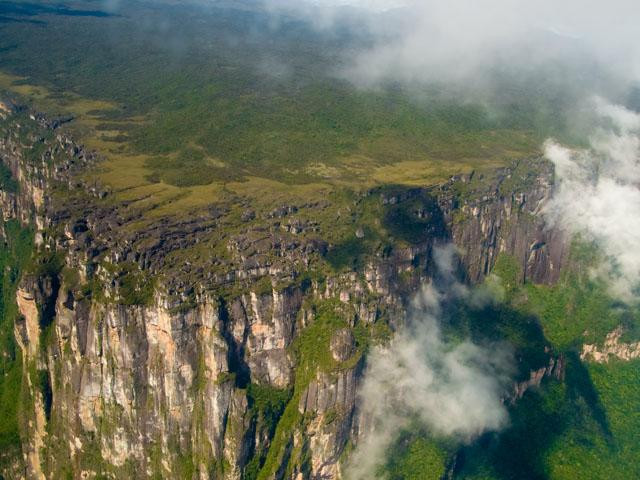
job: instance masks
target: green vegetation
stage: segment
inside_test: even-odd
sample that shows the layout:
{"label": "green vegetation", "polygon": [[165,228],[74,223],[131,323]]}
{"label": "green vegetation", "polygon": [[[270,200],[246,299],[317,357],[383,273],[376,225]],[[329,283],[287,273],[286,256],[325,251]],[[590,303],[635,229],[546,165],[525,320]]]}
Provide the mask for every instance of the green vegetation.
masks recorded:
{"label": "green vegetation", "polygon": [[[405,186],[389,185],[380,188],[365,197],[343,200],[348,206],[349,218],[343,220],[339,226],[335,224],[327,236],[336,242],[327,250],[324,258],[334,271],[350,270],[355,271],[362,271],[368,260],[375,256],[389,257],[394,249],[399,249],[405,246],[413,246],[432,238],[446,238],[447,231],[442,214],[434,199],[424,191]],[[402,198],[409,197],[401,202],[385,202],[385,198]]]}
{"label": "green vegetation", "polygon": [[369,242],[357,238],[354,234],[352,237],[346,239],[340,243],[329,249],[325,257],[328,263],[336,270],[344,269],[346,268],[355,270],[363,266],[366,255],[370,253],[369,246]]}
{"label": "green vegetation", "polygon": [[271,295],[273,291],[272,280],[271,282],[271,277],[267,275],[262,277],[253,285],[252,290],[257,296]]}
{"label": "green vegetation", "polygon": [[515,347],[515,357],[518,361],[517,381],[528,379],[530,371],[547,366],[549,353],[564,362],[564,376],[561,381],[551,378],[544,379],[540,388],[527,391],[522,399],[510,406],[510,426],[499,433],[486,434],[471,444],[454,449],[441,444],[438,439],[418,430],[402,433],[396,441],[381,472],[389,479],[429,478],[432,471],[435,478],[441,478],[444,470],[453,464],[453,478],[480,480],[530,479],[534,480],[613,479],[636,478],[640,472],[637,465],[640,449],[636,440],[640,425],[640,369],[640,361],[625,362],[616,360],[601,364],[581,360],[579,354],[584,343],[602,344],[607,333],[622,325],[628,335],[625,341],[636,341],[639,323],[637,307],[621,304],[609,296],[605,285],[590,274],[590,267],[597,265],[598,253],[593,247],[577,240],[572,247],[570,260],[558,283],[553,286],[522,284],[522,267],[516,259],[503,255],[499,258],[493,271],[499,277],[506,294],[506,302],[477,308],[461,304],[445,314],[443,331],[451,340],[471,338],[480,343],[505,340]]}
{"label": "green vegetation", "polygon": [[[291,397],[292,391],[285,389],[278,389],[271,387],[254,384],[249,384],[247,391],[250,413],[255,417],[257,424],[257,428],[265,432],[271,438],[272,438],[282,415]],[[247,480],[255,480],[258,476],[261,469],[266,459],[267,451],[254,453],[244,471],[244,478]]]}
{"label": "green vegetation", "polygon": [[[90,175],[113,188],[119,201],[136,199],[136,207],[151,204],[155,215],[180,214],[227,198],[228,193],[250,198],[255,205],[269,202],[278,194],[299,195],[307,200],[323,197],[327,184],[359,190],[382,184],[424,185],[436,183],[453,174],[481,170],[535,153],[548,133],[563,136],[563,106],[572,104],[565,85],[541,75],[532,82],[506,74],[496,94],[496,108],[488,109],[483,103],[460,102],[458,92],[442,85],[406,88],[388,84],[377,90],[361,90],[335,75],[343,65],[342,52],[365,45],[372,39],[363,34],[324,35],[289,17],[274,23],[266,12],[256,9],[183,2],[179,7],[169,2],[118,2],[118,12],[101,11],[95,2],[83,0],[68,3],[4,1],[0,46],[0,89],[15,93],[50,114],[74,115],[74,120],[63,127],[106,156],[106,161]],[[402,223],[400,217],[391,215],[389,221]],[[406,231],[407,239],[415,238],[415,232]],[[346,253],[354,246],[344,245]]]}
{"label": "green vegetation", "polygon": [[[407,89],[398,85],[382,85],[378,90],[360,90],[330,73],[340,69],[343,49],[354,49],[370,40],[357,35],[328,38],[289,18],[274,26],[267,14],[255,10],[139,1],[121,2],[119,15],[97,10],[98,2],[81,0],[67,3],[6,1],[0,18],[0,88],[53,115],[73,115],[75,120],[62,128],[107,157],[85,176],[114,190],[106,199],[133,221],[122,228],[143,230],[158,217],[189,215],[220,203],[230,210],[195,248],[171,252],[165,260],[171,268],[207,259],[228,260],[228,237],[248,230],[242,215],[249,204],[256,218],[265,219],[275,207],[327,202],[327,207],[299,209],[295,219],[316,224],[328,248],[312,278],[362,268],[373,255],[386,258],[396,249],[445,234],[437,205],[427,195],[410,191],[412,186],[433,185],[456,173],[486,170],[538,152],[538,145],[548,134],[577,143],[569,134],[561,113],[573,100],[560,80],[541,71],[540,77],[517,81],[502,73],[490,109],[479,103],[456,101],[456,91],[442,86]],[[575,245],[571,264],[556,286],[522,284],[522,261],[502,255],[494,270],[504,286],[507,303],[476,308],[460,306],[445,317],[444,334],[454,341],[469,337],[480,342],[510,341],[518,361],[518,380],[527,379],[531,370],[546,366],[549,352],[567,361],[565,382],[549,380],[511,407],[512,425],[500,434],[487,435],[457,452],[456,478],[512,479],[637,478],[640,383],[637,362],[599,365],[581,362],[578,350],[583,343],[601,343],[606,334],[621,324],[631,339],[640,335],[638,309],[616,303],[601,283],[588,276],[595,252],[587,246]],[[370,343],[389,335],[387,324],[352,325],[350,308],[334,300],[315,304],[315,317],[290,348],[297,367],[293,389],[279,390],[247,382],[245,372],[222,374],[216,381],[246,387],[252,422],[272,439],[268,452],[256,452],[245,472],[246,479],[269,479],[289,453],[290,464],[307,470],[306,445],[293,445],[293,435],[311,420],[299,412],[300,397],[319,372],[328,375],[359,365]],[[43,254],[31,260],[31,233],[11,221],[5,225],[6,241],[0,245],[0,452],[15,450],[19,443],[17,418],[21,385],[21,360],[13,336],[16,284],[24,270],[50,280],[55,290],[60,274],[65,285],[100,299],[98,281],[82,286],[77,274],[64,268],[60,256]],[[422,432],[404,432],[383,467],[390,479],[441,478],[454,452]],[[104,266],[115,281],[120,305],[150,305],[156,284],[133,263]],[[28,161],[39,161],[49,138],[17,113],[22,126],[15,138],[26,147]],[[329,352],[331,337],[346,328],[356,337],[356,352],[344,362],[337,362]],[[536,170],[524,168],[500,184],[499,194],[518,192]],[[49,375],[35,370],[30,376],[43,395],[47,415],[51,409]],[[196,467],[191,452],[181,452],[176,476],[191,477]],[[42,345],[49,341],[54,304],[41,310]],[[266,276],[249,286],[259,296],[283,287]],[[19,186],[0,162],[0,190],[16,193]],[[87,440],[86,462],[101,464],[99,445]],[[199,365],[194,391],[202,390],[205,365]],[[329,411],[323,421],[334,422],[343,412]],[[404,196],[407,200],[382,203],[382,196]],[[187,300],[174,311],[185,311],[195,304]],[[310,284],[311,274],[292,281]],[[225,462],[218,462],[213,473],[224,470]],[[472,186],[460,182],[458,194]],[[159,465],[159,450],[151,454]],[[377,186],[370,196],[360,195]]]}
{"label": "green vegetation", "polygon": [[569,432],[565,442],[557,441],[548,456],[552,477],[560,479],[572,479],[577,477],[598,479],[603,478],[619,479],[636,478],[640,472],[637,461],[640,450],[638,446],[637,438],[640,427],[640,361],[629,362],[613,361],[607,364],[590,364],[587,369],[596,391],[606,422],[599,424],[593,421],[589,429],[576,428]]}
{"label": "green vegetation", "polygon": [[0,163],[0,190],[11,193],[16,193],[19,186],[17,182],[13,177],[8,167],[4,163]]}
{"label": "green vegetation", "polygon": [[622,325],[630,332],[636,331],[640,321],[640,312],[634,307],[622,304],[609,296],[606,284],[601,280],[592,276],[589,271],[598,265],[600,257],[594,246],[577,242],[572,245],[570,261],[557,284],[553,286],[535,285],[527,284],[521,294],[527,301],[522,306],[539,318],[546,337],[555,345],[562,349],[579,348],[582,343],[600,343],[609,332]]}
{"label": "green vegetation", "polygon": [[396,206],[391,206],[386,209],[383,223],[388,232],[409,244],[416,245],[424,242],[429,238],[435,236],[443,236],[446,230],[442,214],[435,200],[423,194],[409,201]]}
{"label": "green vegetation", "polygon": [[[545,379],[541,388],[532,390],[510,408],[512,422],[508,429],[498,434],[488,434],[473,444],[458,451],[441,445],[426,433],[405,432],[397,440],[381,473],[392,479],[440,477],[456,454],[455,478],[505,479],[509,478],[571,479],[601,457],[606,460],[597,468],[593,467],[585,478],[601,478],[610,474],[614,478],[623,478],[636,467],[632,460],[639,453],[631,439],[638,426],[623,419],[634,415],[635,403],[623,400],[621,391],[633,396],[640,385],[636,370],[616,362],[605,365],[594,365],[581,362],[577,348],[587,340],[602,341],[605,334],[619,324],[634,325],[635,318],[630,308],[625,309],[608,298],[605,287],[589,276],[589,267],[595,255],[589,247],[576,242],[569,266],[558,284],[552,287],[521,283],[522,269],[515,259],[502,255],[493,272],[498,274],[506,294],[506,303],[484,305],[480,308],[461,304],[446,314],[444,331],[452,340],[470,337],[479,343],[507,341],[513,346],[518,363],[517,381],[528,379],[531,371],[547,367],[550,353],[565,360],[564,380]],[[294,391],[278,422],[272,444],[258,478],[267,478],[291,446],[292,433],[305,425],[305,419],[298,411],[299,396],[318,371],[330,373],[343,367],[331,357],[328,346],[332,333],[346,326],[338,303],[319,305],[316,320],[304,330],[292,348],[299,362]],[[374,333],[356,325],[354,332],[364,350]],[[291,462],[302,462],[304,452],[294,451]],[[332,421],[337,412],[328,412],[326,421]],[[585,326],[598,328],[585,335]],[[360,353],[347,363],[358,361]],[[547,294],[535,296],[541,290]],[[620,469],[612,471],[617,463]]]}
{"label": "green vegetation", "polygon": [[135,264],[120,264],[120,275],[118,279],[118,285],[119,303],[126,305],[149,305],[153,302],[154,286],[154,281],[148,274],[139,270]]}
{"label": "green vegetation", "polygon": [[22,374],[22,364],[20,352],[15,342],[14,333],[14,323],[19,314],[15,301],[16,289],[22,272],[29,261],[32,253],[32,234],[30,230],[21,228],[16,221],[4,223],[5,240],[0,239],[0,452],[0,462],[12,454],[19,450],[20,444],[18,420]]}
{"label": "green vegetation", "polygon": [[[615,360],[602,364],[581,361],[579,354],[582,343],[602,343],[606,334],[621,325],[635,338],[639,324],[637,307],[620,304],[609,296],[604,284],[590,275],[590,268],[598,263],[598,253],[594,247],[577,241],[572,247],[570,262],[557,285],[550,286],[516,283],[522,272],[515,260],[506,257],[500,258],[494,271],[501,276],[513,314],[532,319],[540,328],[539,338],[565,359],[566,364],[564,381],[545,380],[541,389],[530,391],[511,408],[511,427],[499,434],[489,434],[459,452],[455,478],[497,480],[516,478],[571,480],[576,478],[591,479],[611,478],[616,479],[635,478],[638,474],[637,460],[640,450],[636,440],[639,429],[640,370],[638,361],[626,362]],[[518,324],[512,319],[509,323]]]}
{"label": "green vegetation", "polygon": [[436,442],[425,435],[405,435],[398,439],[388,457],[387,463],[384,467],[382,474],[386,473],[389,480],[442,480],[449,460],[450,453]]}
{"label": "green vegetation", "polygon": [[[296,375],[292,395],[278,421],[272,441],[264,463],[257,477],[259,479],[266,479],[273,475],[291,445],[293,433],[304,425],[305,418],[299,413],[299,404],[301,396],[318,372],[330,374],[344,368],[352,368],[360,361],[370,342],[377,341],[383,333],[378,325],[368,326],[358,325],[352,329],[356,342],[356,349],[352,357],[341,363],[334,359],[330,351],[330,340],[338,330],[350,328],[346,320],[348,307],[335,300],[329,300],[315,305],[315,320],[303,330],[291,347],[296,359]],[[297,450],[296,455],[292,454],[288,466],[289,470],[296,463],[305,469],[305,451]]]}
{"label": "green vegetation", "polygon": [[510,298],[518,290],[522,282],[523,276],[523,268],[516,258],[502,253],[498,258],[491,273],[499,277],[501,285],[505,288],[506,293]]}
{"label": "green vegetation", "polygon": [[239,180],[241,177],[231,169],[223,166],[217,165],[207,158],[201,150],[187,148],[179,152],[175,158],[161,157],[153,157],[146,162],[145,166],[153,171],[146,179],[154,183],[161,182],[180,187],[185,187],[199,185],[206,185],[216,181],[228,181]]}
{"label": "green vegetation", "polygon": [[267,432],[272,435],[278,420],[291,396],[291,392],[286,389],[277,389],[273,387],[263,386],[256,384],[249,384],[247,391],[247,395],[249,400],[249,408],[257,414],[259,420],[265,427]]}
{"label": "green vegetation", "polygon": [[637,416],[640,381],[637,361],[629,363],[615,362],[604,365],[582,365],[578,357],[570,358],[565,383],[548,382],[539,391],[531,391],[511,409],[511,427],[499,435],[487,435],[471,447],[463,449],[460,455],[461,462],[456,478],[475,479],[495,479],[520,478],[570,480],[575,478],[594,479],[608,478],[617,479],[634,478],[638,475],[637,458],[640,452],[636,440],[639,425]]}

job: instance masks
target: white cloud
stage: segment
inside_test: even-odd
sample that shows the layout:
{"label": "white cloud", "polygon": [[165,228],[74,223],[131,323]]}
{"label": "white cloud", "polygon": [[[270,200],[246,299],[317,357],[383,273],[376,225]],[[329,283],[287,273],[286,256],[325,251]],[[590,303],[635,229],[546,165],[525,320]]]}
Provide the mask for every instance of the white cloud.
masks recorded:
{"label": "white cloud", "polygon": [[[454,281],[454,250],[452,245],[434,250],[442,286],[438,288],[433,284],[426,285],[413,301],[412,312],[405,328],[399,332],[388,346],[375,348],[368,359],[368,366],[360,393],[362,423],[366,431],[347,467],[348,477],[354,480],[376,478],[376,471],[385,458],[386,451],[402,429],[415,422],[437,435],[450,437],[463,442],[469,441],[486,431],[497,430],[508,424],[508,415],[502,400],[511,370],[512,359],[509,348],[494,345],[491,349],[481,347],[468,341],[452,344],[445,341],[439,323],[443,308],[451,301],[464,301],[470,298],[470,290]],[[485,299],[491,301],[485,292]]]}
{"label": "white cloud", "polygon": [[568,148],[549,140],[545,146],[545,154],[556,166],[557,187],[553,197],[543,212],[553,227],[563,229],[573,234],[579,234],[597,243],[606,256],[606,260],[597,273],[604,276],[610,283],[612,292],[623,300],[631,301],[634,297],[634,290],[639,284],[640,276],[640,115],[619,106],[609,104],[598,98],[593,101],[593,106],[600,123],[590,141],[590,148],[579,150]]}
{"label": "white cloud", "polygon": [[311,3],[317,6],[326,8],[329,7],[349,7],[356,8],[368,11],[379,12],[383,12],[406,6],[408,4],[408,0],[307,0]]}
{"label": "white cloud", "polygon": [[[629,0],[611,0],[607,2],[576,0],[481,0],[312,0],[302,1],[280,0],[264,0],[267,5],[280,7],[284,5],[325,28],[347,17],[373,33],[374,43],[370,49],[356,54],[345,74],[356,82],[366,85],[388,80],[414,81],[435,80],[476,80],[479,73],[496,65],[531,67],[548,60],[586,58],[597,61],[625,79],[640,80],[640,46],[637,23],[640,13],[640,2]],[[355,16],[351,10],[361,12]]]}

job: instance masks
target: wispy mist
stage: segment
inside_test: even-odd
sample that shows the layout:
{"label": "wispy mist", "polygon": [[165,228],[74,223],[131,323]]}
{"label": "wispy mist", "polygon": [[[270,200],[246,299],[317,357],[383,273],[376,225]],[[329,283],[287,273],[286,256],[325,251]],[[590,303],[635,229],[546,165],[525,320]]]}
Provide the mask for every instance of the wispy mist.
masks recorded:
{"label": "wispy mist", "polygon": [[429,430],[436,436],[444,436],[462,442],[468,442],[484,432],[502,429],[508,422],[508,413],[502,401],[512,370],[511,350],[504,345],[480,346],[468,341],[451,343],[446,340],[440,326],[442,314],[451,302],[487,302],[496,300],[487,289],[477,295],[456,281],[453,274],[455,248],[450,245],[435,250],[434,256],[439,272],[438,286],[434,283],[427,284],[415,298],[405,328],[398,333],[389,345],[375,348],[369,357],[367,370],[360,393],[361,403],[361,423],[364,435],[347,467],[347,478],[355,480],[377,478],[387,450],[404,428],[416,427]]}
{"label": "wispy mist", "polygon": [[[323,74],[349,81],[361,87],[377,87],[399,82],[408,85],[437,83],[454,89],[455,99],[466,93],[471,100],[494,101],[495,92],[504,92],[503,86],[496,85],[496,77],[516,82],[535,76],[534,84],[551,79],[565,90],[576,90],[582,95],[596,93],[621,100],[629,86],[640,79],[640,44],[637,40],[637,19],[640,15],[640,3],[628,0],[612,0],[608,2],[501,0],[474,2],[467,0],[277,0],[190,0],[177,4],[168,0],[148,0],[140,4],[164,6],[165,20],[160,14],[138,19],[137,26],[142,32],[159,33],[163,43],[175,44],[176,55],[187,55],[192,45],[203,39],[202,44],[223,51],[234,39],[241,44],[260,31],[260,44],[269,44],[269,27],[272,32],[305,32],[314,31],[310,38],[331,42],[327,59],[332,63],[322,66]],[[242,22],[228,32],[228,42],[221,42],[215,26],[206,32],[206,22],[221,15],[222,11],[243,12]],[[102,0],[100,4],[108,11],[128,15],[127,4],[119,0]],[[296,73],[291,55],[283,54],[278,60],[277,77],[283,71]],[[177,25],[172,20],[176,11],[189,11],[193,14],[184,18],[184,24]],[[260,73],[270,73],[262,62],[257,66]],[[197,33],[193,39],[189,34],[192,30]]]}
{"label": "wispy mist", "polygon": [[545,156],[555,164],[557,181],[556,192],[544,212],[553,227],[563,229],[573,234],[580,234],[585,238],[596,242],[607,257],[596,273],[610,282],[612,292],[621,299],[631,301],[640,280],[640,115],[620,106],[610,104],[596,97],[591,103],[599,124],[591,135],[589,149],[570,149],[550,140],[545,144]]}
{"label": "wispy mist", "polygon": [[386,37],[357,57],[351,74],[365,83],[387,78],[422,81],[426,79],[461,79],[473,81],[476,76],[488,68],[535,67],[547,61],[583,62],[595,62],[622,76],[637,79],[640,75],[640,48],[637,41],[637,24],[634,19],[640,15],[640,4],[626,0],[614,0],[610,2],[581,2],[572,0],[531,2],[524,0],[494,0],[479,2],[456,0],[445,2],[433,0],[419,1],[408,0],[401,14],[396,15],[404,20],[398,23],[398,30],[392,38]]}
{"label": "wispy mist", "polygon": [[640,84],[640,51],[636,19],[640,17],[640,3],[628,0],[613,0],[609,2],[500,0],[477,2],[466,0],[441,1],[437,0],[258,0],[276,25],[285,25],[293,18],[305,24],[305,28],[320,32],[320,36],[337,39],[329,62],[321,74],[344,81],[366,90],[400,89],[423,106],[440,99],[482,106],[488,118],[507,128],[523,128],[542,137],[552,132],[562,139],[584,137],[579,125],[570,124],[577,115],[574,107],[596,93],[617,103],[627,104],[631,90]]}

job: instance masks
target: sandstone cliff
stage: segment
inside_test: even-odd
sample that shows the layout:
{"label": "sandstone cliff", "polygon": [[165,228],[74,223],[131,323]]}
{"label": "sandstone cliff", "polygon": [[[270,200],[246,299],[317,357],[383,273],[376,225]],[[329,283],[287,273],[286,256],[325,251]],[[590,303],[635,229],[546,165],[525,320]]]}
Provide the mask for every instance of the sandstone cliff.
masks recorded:
{"label": "sandstone cliff", "polygon": [[[315,211],[332,207],[325,202],[278,206],[268,215],[246,214],[245,223],[234,230],[229,225],[230,206],[222,204],[184,218],[165,218],[139,231],[132,228],[145,214],[110,200],[110,191],[77,174],[100,160],[57,129],[59,122],[15,108],[5,119],[0,155],[19,187],[0,191],[3,220],[15,219],[36,229],[35,266],[23,277],[16,299],[21,315],[14,330],[23,358],[25,417],[23,423],[23,467],[5,475],[29,478],[254,478],[339,478],[341,458],[357,440],[357,390],[368,344],[385,340],[401,320],[411,294],[433,273],[430,252],[435,244],[452,241],[462,250],[462,273],[471,283],[482,280],[502,252],[520,261],[524,277],[540,282],[554,282],[565,257],[563,238],[546,230],[537,213],[551,191],[552,170],[537,158],[493,172],[453,178],[439,186],[382,188],[360,193],[350,209],[366,203],[384,213],[383,225],[399,241],[396,245],[355,252],[362,261],[347,266],[327,260],[340,246],[324,239],[322,228],[308,221]],[[207,242],[223,251],[199,263],[176,254]],[[516,387],[516,396],[546,375],[561,375],[552,358]],[[367,230],[356,230],[352,242],[366,241]],[[400,223],[414,225],[414,231],[393,230]]]}

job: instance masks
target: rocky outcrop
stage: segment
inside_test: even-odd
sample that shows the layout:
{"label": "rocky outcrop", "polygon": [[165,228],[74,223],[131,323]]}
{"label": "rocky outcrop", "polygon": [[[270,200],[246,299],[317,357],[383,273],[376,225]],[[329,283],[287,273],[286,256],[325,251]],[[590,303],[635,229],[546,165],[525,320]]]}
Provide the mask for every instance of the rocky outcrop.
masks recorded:
{"label": "rocky outcrop", "polygon": [[19,288],[16,296],[16,300],[21,317],[15,326],[16,330],[15,335],[17,341],[25,357],[30,358],[37,358],[39,350],[40,329],[39,324],[39,311],[33,295]]}
{"label": "rocky outcrop", "polygon": [[624,330],[620,327],[607,334],[603,346],[592,344],[584,344],[580,356],[581,360],[592,361],[599,363],[606,363],[612,358],[616,358],[624,361],[628,361],[640,358],[640,341],[627,343],[621,341]]}
{"label": "rocky outcrop", "polygon": [[550,357],[548,365],[547,365],[535,370],[531,371],[528,379],[518,382],[514,386],[513,393],[510,400],[513,403],[522,398],[527,391],[533,388],[537,388],[541,386],[543,380],[547,378],[552,378],[560,381],[564,380],[566,366],[565,359],[562,355],[558,357]]}
{"label": "rocky outcrop", "polygon": [[308,447],[310,454],[309,477],[316,479],[331,479],[340,478],[340,458],[351,436],[355,412],[356,394],[361,372],[361,368],[351,368],[330,375],[320,373],[313,379],[301,398],[298,409],[301,415],[307,415],[310,419],[306,431],[311,434],[308,439]]}
{"label": "rocky outcrop", "polygon": [[[45,479],[42,467],[42,461],[41,452],[45,445],[46,435],[46,423],[43,394],[39,390],[39,385],[35,385],[37,377],[26,373],[25,378],[32,402],[31,411],[25,420],[29,436],[23,444],[23,451],[26,474],[28,478]],[[16,297],[17,304],[21,316],[15,326],[15,337],[20,348],[25,365],[33,365],[38,367],[40,358],[41,318],[35,295],[19,288]]]}
{"label": "rocky outcrop", "polygon": [[[330,208],[328,202],[279,206],[260,216],[241,203],[245,225],[234,230],[229,226],[230,205],[218,205],[184,218],[165,218],[137,231],[130,226],[144,219],[144,213],[110,201],[108,189],[79,180],[75,173],[98,159],[57,130],[60,124],[26,112],[16,112],[15,128],[6,130],[0,146],[1,159],[18,181],[19,190],[0,192],[3,217],[34,225],[38,241],[37,269],[24,277],[16,299],[22,316],[14,332],[26,360],[24,374],[31,411],[23,428],[26,477],[31,478],[149,477],[176,478],[339,478],[340,459],[348,445],[357,440],[354,425],[357,406],[356,393],[363,368],[365,343],[383,338],[400,322],[411,294],[432,274],[432,246],[452,240],[463,249],[462,261],[469,280],[480,281],[490,270],[501,252],[522,260],[523,277],[546,282],[554,281],[564,257],[563,239],[547,231],[536,215],[549,192],[552,172],[542,165],[532,173],[521,165],[498,171],[493,178],[457,177],[438,187],[366,192],[384,215],[384,226],[401,240],[392,248],[363,253],[362,263],[349,268],[329,268],[327,254],[337,246],[324,239],[318,223],[293,217]],[[200,244],[225,247],[198,263],[175,258],[183,251]],[[516,388],[516,395],[563,369],[553,362]],[[407,232],[393,230],[396,221],[407,217],[415,228]],[[367,229],[354,228],[356,242],[367,241]],[[520,183],[506,187],[516,177]]]}

